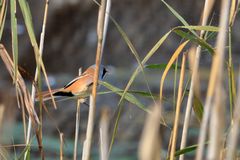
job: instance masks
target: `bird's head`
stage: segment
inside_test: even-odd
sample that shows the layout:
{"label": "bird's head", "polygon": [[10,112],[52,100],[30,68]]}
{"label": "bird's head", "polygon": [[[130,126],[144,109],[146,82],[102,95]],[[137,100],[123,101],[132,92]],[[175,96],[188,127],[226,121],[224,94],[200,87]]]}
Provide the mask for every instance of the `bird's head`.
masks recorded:
{"label": "bird's head", "polygon": [[[100,65],[99,72],[99,80],[103,80],[105,76],[108,72],[108,71],[104,65]],[[90,68],[93,68],[95,72],[96,67],[95,63],[94,65],[90,66]]]}

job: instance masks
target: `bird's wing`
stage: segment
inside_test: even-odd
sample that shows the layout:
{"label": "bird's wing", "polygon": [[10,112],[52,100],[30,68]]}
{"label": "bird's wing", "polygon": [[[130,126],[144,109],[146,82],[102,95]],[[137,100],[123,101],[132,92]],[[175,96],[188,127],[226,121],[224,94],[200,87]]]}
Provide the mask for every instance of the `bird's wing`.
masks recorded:
{"label": "bird's wing", "polygon": [[89,80],[90,79],[92,78],[93,80],[94,70],[93,68],[88,68],[84,73],[74,79],[64,86],[64,88],[68,88],[69,87],[77,81],[79,80],[82,81],[80,79],[84,78],[84,80],[87,76]]}
{"label": "bird's wing", "polygon": [[82,76],[77,77],[64,86],[64,88],[66,88],[70,86],[76,81],[80,78],[82,78],[80,77],[85,75],[80,75]]}
{"label": "bird's wing", "polygon": [[89,86],[91,86],[93,82],[93,76],[92,76],[89,74],[85,74],[83,75],[82,75],[78,77],[73,80],[68,84],[64,87],[64,91],[69,92],[70,92],[75,95],[79,94],[88,90],[89,88]]}

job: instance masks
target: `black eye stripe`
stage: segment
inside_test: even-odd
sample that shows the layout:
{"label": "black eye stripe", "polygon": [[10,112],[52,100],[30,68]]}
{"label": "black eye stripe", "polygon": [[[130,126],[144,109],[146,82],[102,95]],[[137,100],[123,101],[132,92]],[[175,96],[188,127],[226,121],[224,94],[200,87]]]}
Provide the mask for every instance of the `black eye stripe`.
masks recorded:
{"label": "black eye stripe", "polygon": [[103,67],[103,72],[101,78],[103,79],[105,75],[107,72],[108,71],[104,68]]}

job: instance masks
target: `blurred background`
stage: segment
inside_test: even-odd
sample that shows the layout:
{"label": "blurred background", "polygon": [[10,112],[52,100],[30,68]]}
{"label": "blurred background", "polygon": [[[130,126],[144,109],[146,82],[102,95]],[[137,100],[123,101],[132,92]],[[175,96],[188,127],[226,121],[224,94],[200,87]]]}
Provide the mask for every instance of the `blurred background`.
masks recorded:
{"label": "blurred background", "polygon": [[[98,12],[98,7],[92,0],[50,0],[43,56],[43,60],[51,83],[52,88],[62,87],[78,75],[78,70],[81,66],[84,70],[95,62],[96,46],[97,42],[96,27]],[[142,59],[146,54],[164,34],[176,26],[183,25],[172,14],[160,0],[139,0],[135,1],[131,0],[112,0],[112,5],[111,14],[123,29],[126,33],[139,53]],[[75,122],[76,100],[69,100],[67,101],[57,102],[58,109],[54,110],[51,102],[46,103],[51,117],[46,113],[44,113],[43,129],[44,146],[47,159],[57,159],[59,151],[59,133],[57,128],[64,134],[65,144],[64,146],[66,158],[72,159],[73,146],[75,127]],[[110,71],[105,80],[110,83],[123,90],[137,65],[137,62],[126,44],[114,24],[110,20],[102,62]],[[137,159],[137,150],[138,144],[144,124],[146,113],[141,110],[132,104],[125,102],[119,125],[118,131],[111,155],[111,159],[124,159],[132,160]],[[23,143],[23,131],[21,111],[17,106],[14,86],[10,77],[2,61],[0,61],[0,105],[5,106],[1,134],[1,144],[14,144]],[[23,74],[24,79],[28,82],[29,88],[31,85],[31,78],[34,77],[35,65],[34,53],[22,18],[21,12],[17,12],[18,22],[19,50],[19,65],[29,74]],[[100,95],[97,102],[96,123],[94,135],[93,155],[93,159],[98,159],[98,153],[99,135],[98,128],[101,110],[104,107],[109,107],[111,116],[110,133],[112,133],[114,122],[114,116],[120,96],[114,94]],[[194,1],[190,0],[168,0],[167,2],[182,15],[189,24],[194,25],[199,25],[204,2],[203,0]],[[166,64],[182,40],[175,34],[171,34],[153,57],[149,60],[148,64]],[[174,115],[173,110],[173,78],[174,74],[170,72],[167,78],[164,90],[166,100],[164,103],[164,116],[168,124],[172,124]],[[42,25],[44,8],[44,1],[29,1],[32,13],[33,23],[36,34],[39,40]],[[158,69],[146,69],[147,79],[152,93],[159,94],[159,83],[161,75],[163,71]],[[233,58],[234,65],[238,67],[239,63],[239,54],[240,48],[236,46],[240,43],[240,35],[239,18],[238,16],[233,29]],[[208,71],[212,58],[209,54],[203,52],[200,63],[202,76],[202,94],[205,93],[208,77]],[[82,104],[81,108],[80,129],[80,144],[84,142],[88,113],[88,106]],[[10,15],[7,15],[7,19],[2,41],[10,54],[11,52],[11,38]],[[192,116],[190,135],[188,141],[189,145],[197,143],[199,123],[196,118]],[[162,125],[161,129],[162,143],[165,155],[167,151],[170,129]],[[141,74],[134,83],[131,89],[136,90],[147,91],[147,86]],[[218,24],[219,12],[219,2],[216,3],[212,17],[212,24]],[[153,103],[152,99],[147,98],[137,97],[145,106],[149,106]],[[32,152],[38,155],[36,147]],[[191,159],[191,154],[185,158]],[[43,85],[43,89],[46,89],[46,85]],[[82,149],[80,145],[79,155]],[[100,87],[101,91],[105,87]],[[8,150],[13,151],[13,147]],[[182,122],[183,114],[180,121]],[[185,99],[183,105],[185,107]]]}

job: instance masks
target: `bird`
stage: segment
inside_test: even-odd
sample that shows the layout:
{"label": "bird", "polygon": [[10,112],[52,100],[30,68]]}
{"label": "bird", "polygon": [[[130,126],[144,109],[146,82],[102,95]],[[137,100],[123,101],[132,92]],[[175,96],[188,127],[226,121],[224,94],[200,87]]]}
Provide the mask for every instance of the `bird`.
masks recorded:
{"label": "bird", "polygon": [[[96,69],[96,65],[94,64],[87,68],[82,74],[71,81],[62,88],[55,89],[51,90],[51,92],[54,98],[58,98],[63,97],[67,98],[68,97],[79,97],[79,99],[83,102],[85,102],[85,98],[89,96],[92,90],[92,88],[94,80],[94,74]],[[49,100],[51,99],[51,95],[49,91],[44,91],[42,92],[36,96],[35,100],[38,101],[39,101],[41,95],[42,100],[45,101]],[[106,73],[109,71],[102,65],[100,65],[99,70],[99,80],[103,80],[106,75]]]}

